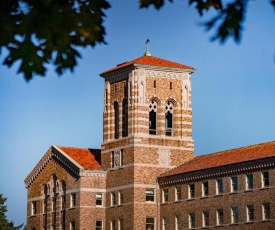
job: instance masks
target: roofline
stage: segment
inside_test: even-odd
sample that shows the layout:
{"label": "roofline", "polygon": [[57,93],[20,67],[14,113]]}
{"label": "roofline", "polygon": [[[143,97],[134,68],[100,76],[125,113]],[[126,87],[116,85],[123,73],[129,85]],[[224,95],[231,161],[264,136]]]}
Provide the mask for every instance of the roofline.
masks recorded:
{"label": "roofline", "polygon": [[164,66],[151,65],[141,64],[132,63],[132,64],[116,69],[108,71],[108,70],[100,74],[101,75],[99,76],[104,78],[109,76],[113,74],[112,73],[116,72],[119,73],[127,71],[131,71],[132,70],[140,68],[138,67],[143,67],[147,69],[151,69],[153,70],[160,69],[164,71],[169,71],[186,72],[190,72],[190,74],[194,73],[196,70],[196,69],[191,67],[189,68],[180,68]]}

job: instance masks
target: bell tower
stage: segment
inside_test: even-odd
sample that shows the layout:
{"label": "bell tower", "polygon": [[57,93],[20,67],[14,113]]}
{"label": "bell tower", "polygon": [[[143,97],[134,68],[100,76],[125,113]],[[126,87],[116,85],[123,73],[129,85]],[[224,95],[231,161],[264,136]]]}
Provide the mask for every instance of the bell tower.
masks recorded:
{"label": "bell tower", "polygon": [[113,226],[119,227],[122,223],[125,229],[148,229],[154,225],[154,229],[158,229],[157,217],[158,213],[158,189],[156,185],[156,178],[161,174],[193,158],[194,150],[194,142],[192,138],[191,74],[196,70],[192,67],[152,56],[148,49],[149,39],[146,44],[146,51],[144,55],[134,60],[122,63],[113,68],[106,71],[101,74],[105,81],[104,92],[104,127],[102,149],[102,165],[107,171],[106,216],[106,230]]}

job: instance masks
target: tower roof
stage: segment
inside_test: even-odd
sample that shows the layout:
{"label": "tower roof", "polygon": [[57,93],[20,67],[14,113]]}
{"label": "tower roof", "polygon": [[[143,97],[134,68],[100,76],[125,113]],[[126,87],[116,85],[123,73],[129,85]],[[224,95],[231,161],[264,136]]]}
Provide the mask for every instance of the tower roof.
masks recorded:
{"label": "tower roof", "polygon": [[153,56],[148,56],[144,55],[146,56],[142,56],[131,61],[128,61],[120,64],[115,67],[105,71],[101,74],[101,76],[107,73],[117,70],[127,67],[134,66],[154,66],[171,68],[182,69],[189,69],[194,71],[195,70],[193,67],[186,65],[170,61],[160,58]]}

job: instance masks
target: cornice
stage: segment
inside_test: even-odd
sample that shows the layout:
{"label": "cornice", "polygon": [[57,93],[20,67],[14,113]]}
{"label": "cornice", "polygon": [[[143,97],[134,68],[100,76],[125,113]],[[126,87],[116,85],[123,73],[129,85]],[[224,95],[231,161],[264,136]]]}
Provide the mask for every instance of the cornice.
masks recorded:
{"label": "cornice", "polygon": [[271,158],[266,158],[257,160],[244,162],[236,164],[232,164],[218,167],[191,172],[184,173],[170,176],[167,176],[159,177],[158,180],[160,186],[164,186],[182,183],[189,183],[199,181],[224,177],[233,175],[242,174],[255,171],[261,171],[270,169],[275,168],[275,157],[269,157]]}
{"label": "cornice", "polygon": [[69,159],[54,146],[51,146],[31,172],[24,181],[25,183],[26,188],[29,188],[31,185],[51,160],[55,161],[56,162],[62,167],[70,173],[73,177],[78,178],[79,178],[79,174],[80,168]]}

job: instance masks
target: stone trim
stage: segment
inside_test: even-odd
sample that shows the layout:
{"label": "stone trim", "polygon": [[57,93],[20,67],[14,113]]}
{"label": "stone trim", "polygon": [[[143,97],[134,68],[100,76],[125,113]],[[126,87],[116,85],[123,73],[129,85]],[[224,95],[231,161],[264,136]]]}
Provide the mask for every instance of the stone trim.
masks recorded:
{"label": "stone trim", "polygon": [[209,179],[220,178],[233,175],[242,174],[243,174],[254,171],[261,171],[270,169],[275,168],[275,157],[271,157],[267,158],[251,161],[242,162],[237,164],[233,164],[221,166],[219,167],[190,172],[175,175],[159,177],[158,179],[160,187],[161,186],[170,185],[174,184],[183,183],[190,183],[192,182],[205,180]]}

